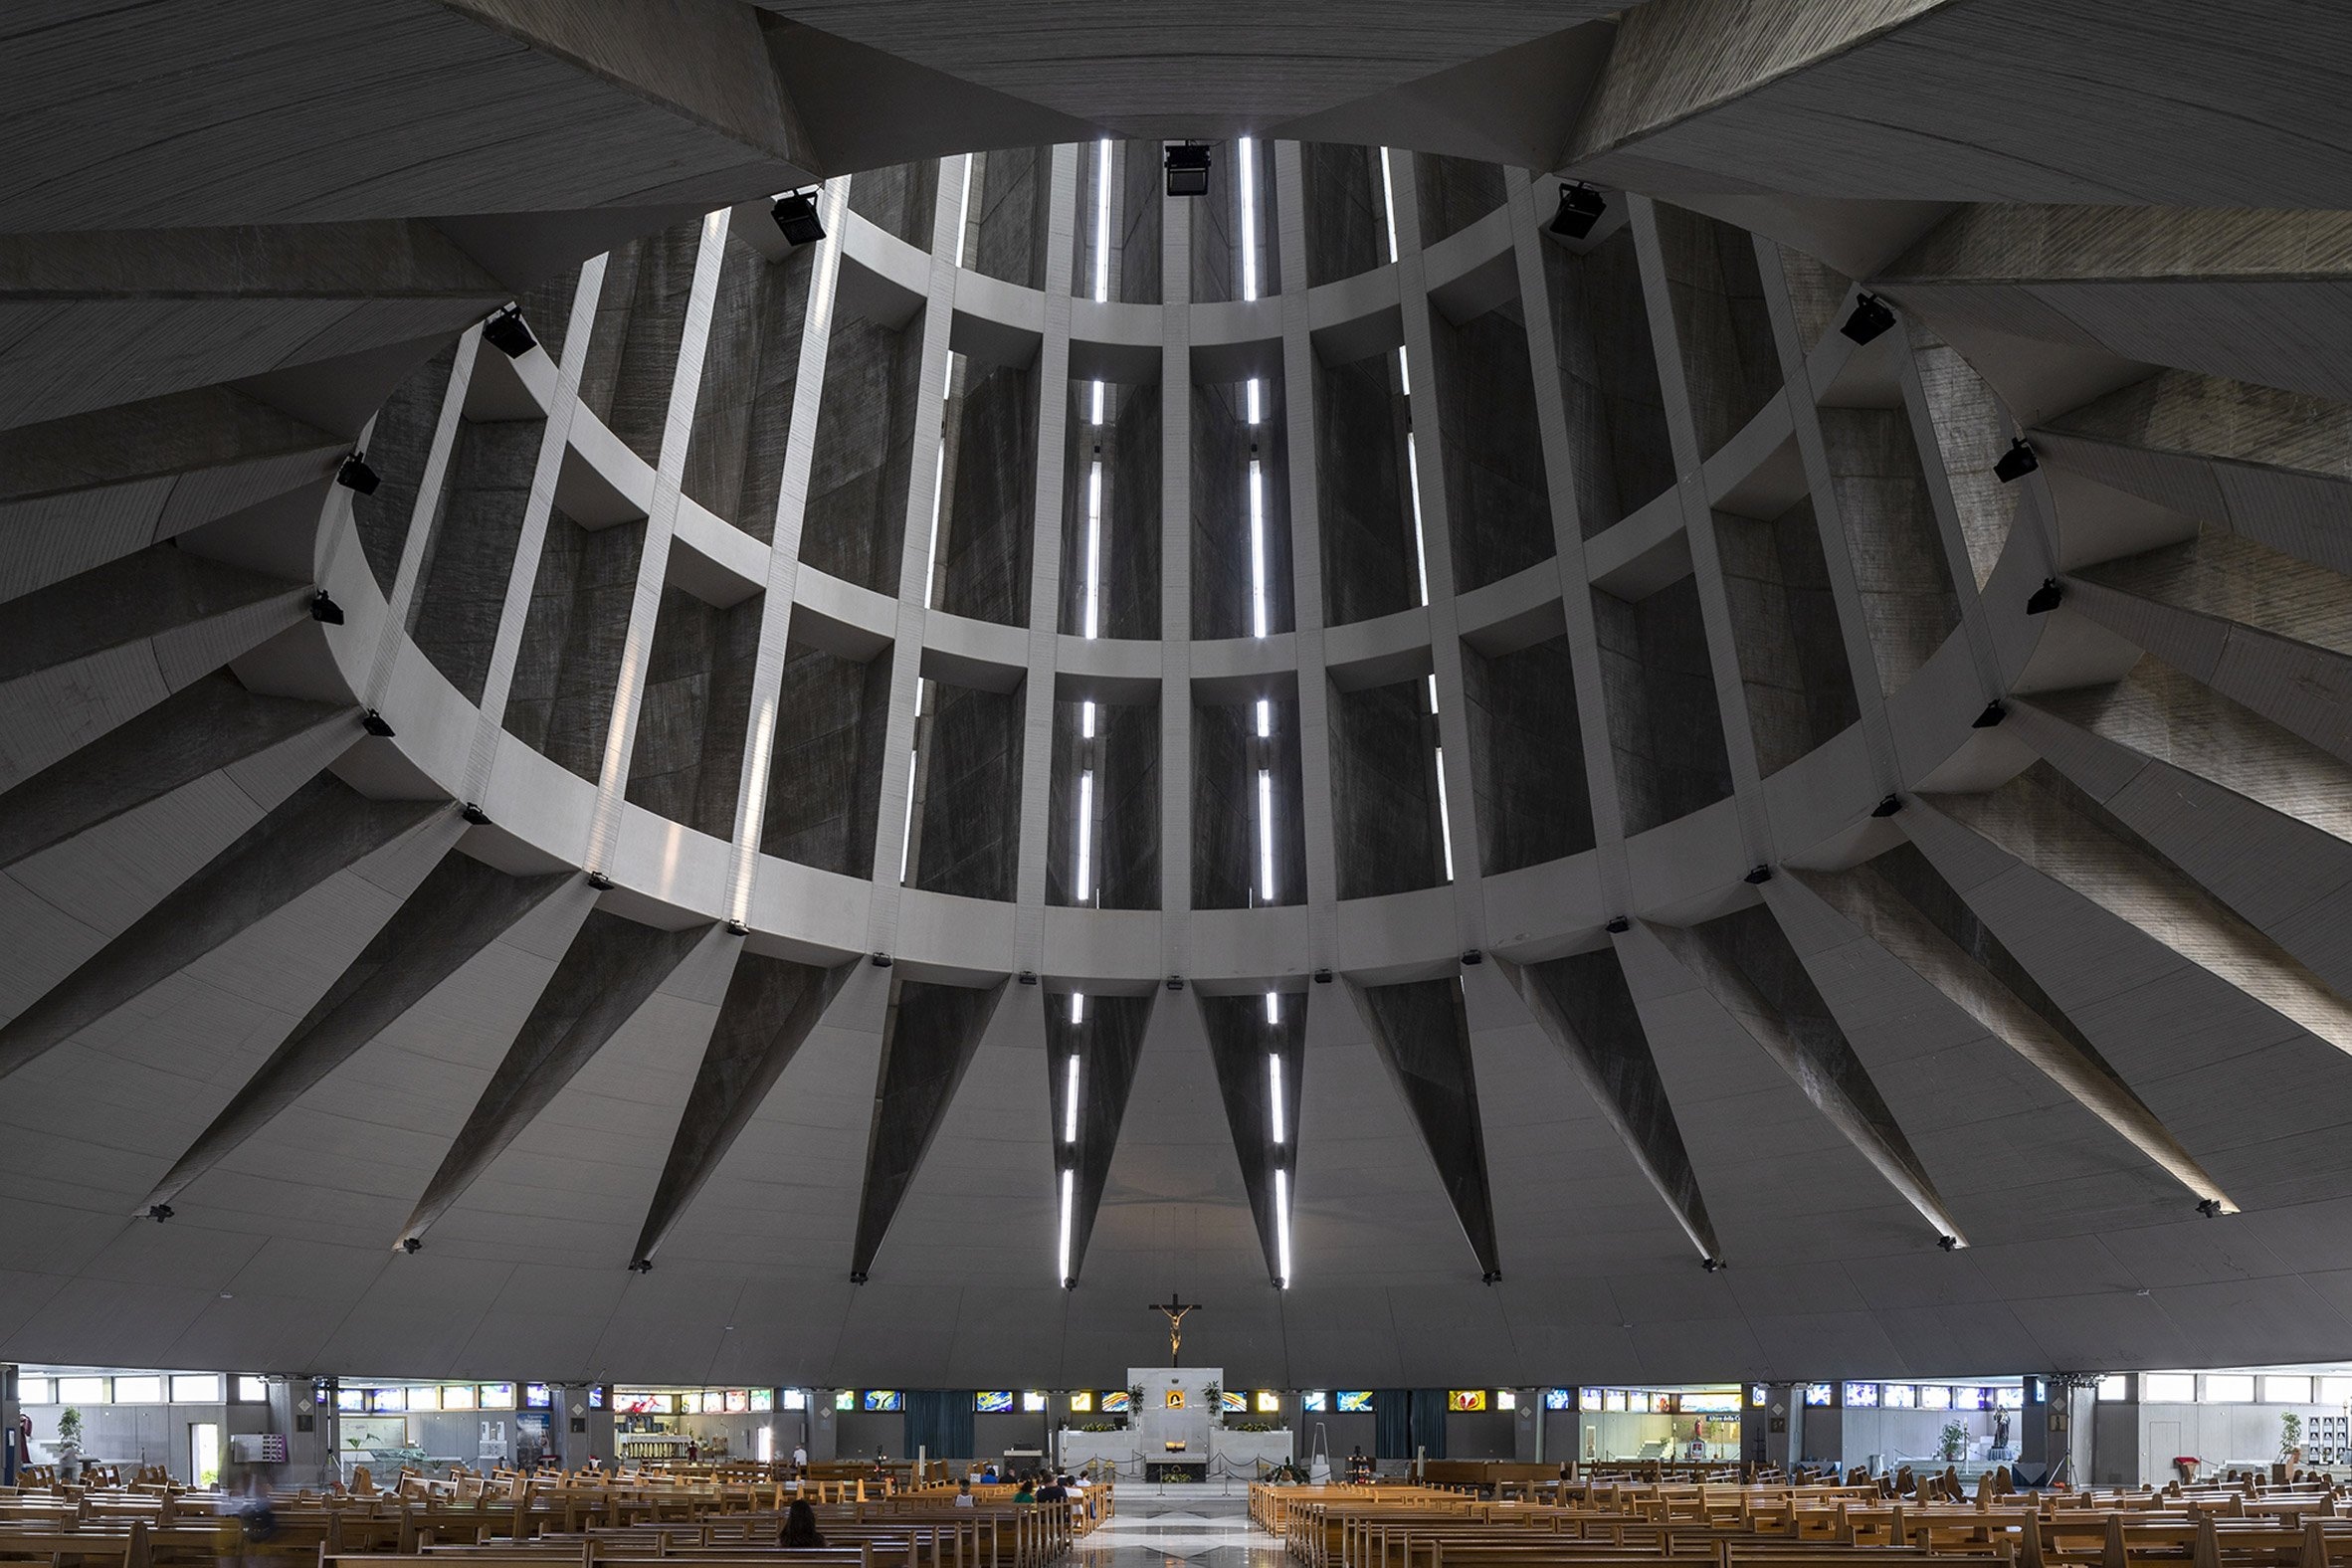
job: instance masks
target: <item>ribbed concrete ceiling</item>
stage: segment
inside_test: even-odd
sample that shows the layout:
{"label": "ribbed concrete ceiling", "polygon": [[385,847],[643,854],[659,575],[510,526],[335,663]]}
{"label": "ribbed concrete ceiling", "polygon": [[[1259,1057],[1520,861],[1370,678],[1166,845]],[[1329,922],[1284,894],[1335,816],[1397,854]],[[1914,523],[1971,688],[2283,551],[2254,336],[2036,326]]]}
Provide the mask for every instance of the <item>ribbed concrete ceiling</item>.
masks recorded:
{"label": "ribbed concrete ceiling", "polygon": [[[2300,5],[1950,0],[1204,8],[386,0],[355,20],[258,0],[221,9],[22,7],[0,25],[0,1357],[102,1364],[971,1386],[1089,1384],[1155,1351],[1157,1291],[1203,1297],[1186,1350],[1254,1384],[1668,1381],[2324,1360],[2352,1337],[2352,673],[2344,21]],[[1262,295],[1243,298],[1238,146],[1222,141],[1210,202],[1161,200],[1150,136],[1255,134]],[[1547,235],[1553,169],[1604,182],[1609,215],[1574,246]],[[787,254],[765,198],[820,177],[830,242]],[[1082,633],[1085,497],[1098,457],[1106,501],[1100,638]],[[1245,475],[1262,464],[1271,625],[1251,636]],[[539,343],[509,359],[473,325],[513,297]],[[1281,824],[1265,894],[1250,783],[1262,767]],[[1900,315],[1868,346],[1838,332],[1863,287]],[[1070,1290],[1056,1250],[1061,1170],[1077,1195]],[[356,443],[384,482],[361,497],[330,479]],[[1105,299],[1093,300],[1095,191],[1109,191]],[[1081,894],[1074,829],[1080,775],[1095,817]],[[2041,467],[2005,485],[1991,464],[2022,433]]]}

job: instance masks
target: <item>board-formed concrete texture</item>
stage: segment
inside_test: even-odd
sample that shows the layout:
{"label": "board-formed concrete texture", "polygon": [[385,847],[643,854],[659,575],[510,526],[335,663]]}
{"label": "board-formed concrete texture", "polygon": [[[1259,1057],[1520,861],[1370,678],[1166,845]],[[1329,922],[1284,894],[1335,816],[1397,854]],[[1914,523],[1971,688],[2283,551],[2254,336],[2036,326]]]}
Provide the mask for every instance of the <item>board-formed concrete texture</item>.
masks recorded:
{"label": "board-formed concrete texture", "polygon": [[[0,19],[0,1359],[496,1378],[1082,1386],[1158,1353],[1157,1291],[1206,1300],[1184,1348],[1250,1386],[1823,1379],[2340,1359],[2352,1322],[2352,17],[2299,0],[1387,0],[1262,8],[1028,0],[390,0],[101,8],[29,0]],[[1210,146],[1209,197],[1163,195],[1162,138]],[[1548,230],[1565,177],[1606,197],[1586,236]],[[809,189],[828,237],[789,244],[772,199]],[[536,343],[510,355],[478,324],[511,299]],[[1840,330],[1866,292],[1895,314],[1867,343]],[[2005,483],[1993,466],[2022,437],[2040,466]]]}

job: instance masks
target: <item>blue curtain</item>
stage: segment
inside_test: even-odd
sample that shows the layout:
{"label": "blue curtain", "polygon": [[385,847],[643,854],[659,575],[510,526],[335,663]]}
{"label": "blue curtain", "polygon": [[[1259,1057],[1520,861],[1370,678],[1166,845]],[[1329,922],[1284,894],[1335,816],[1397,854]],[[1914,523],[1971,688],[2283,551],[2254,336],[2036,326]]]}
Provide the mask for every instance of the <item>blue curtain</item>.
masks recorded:
{"label": "blue curtain", "polygon": [[968,1460],[974,1457],[974,1395],[968,1391],[907,1390],[903,1415],[904,1443],[902,1458],[912,1460],[920,1449],[933,1461],[945,1459]]}
{"label": "blue curtain", "polygon": [[1412,1458],[1412,1391],[1404,1389],[1382,1389],[1374,1391],[1375,1440],[1375,1457],[1381,1460],[1406,1460]]}
{"label": "blue curtain", "polygon": [[1425,1450],[1428,1459],[1445,1459],[1448,1453],[1447,1433],[1448,1391],[1444,1389],[1417,1389],[1412,1391],[1411,1440],[1414,1447]]}

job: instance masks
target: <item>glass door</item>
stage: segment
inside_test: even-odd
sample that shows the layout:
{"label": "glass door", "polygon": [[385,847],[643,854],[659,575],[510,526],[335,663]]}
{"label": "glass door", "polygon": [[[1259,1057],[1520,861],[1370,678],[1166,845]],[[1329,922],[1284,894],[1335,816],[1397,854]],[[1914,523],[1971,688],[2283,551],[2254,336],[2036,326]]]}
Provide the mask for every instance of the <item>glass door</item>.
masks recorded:
{"label": "glass door", "polygon": [[213,1487],[219,1485],[221,1470],[221,1426],[216,1423],[194,1423],[189,1426],[190,1468],[192,1483],[199,1487]]}

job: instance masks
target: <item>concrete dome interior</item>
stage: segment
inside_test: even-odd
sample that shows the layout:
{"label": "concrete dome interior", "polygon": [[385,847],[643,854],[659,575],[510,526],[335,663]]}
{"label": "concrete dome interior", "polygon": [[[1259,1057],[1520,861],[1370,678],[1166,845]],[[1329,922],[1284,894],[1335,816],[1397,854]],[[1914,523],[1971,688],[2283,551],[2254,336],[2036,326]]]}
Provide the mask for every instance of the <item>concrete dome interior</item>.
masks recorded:
{"label": "concrete dome interior", "polygon": [[[69,1363],[925,1386],[1085,1385],[1155,1353],[1154,1291],[1205,1298],[1186,1353],[1265,1387],[1849,1377],[2322,1361],[2350,1341],[2352,473],[2340,21],[2288,5],[2193,6],[1811,1],[1337,7],[1220,21],[1209,53],[1190,8],[692,3],[656,28],[624,1],[389,0],[332,26],[260,2],[112,25],[58,5],[0,23],[26,152],[0,186],[0,1357]],[[1210,147],[1208,195],[1164,193],[1164,140]],[[1554,230],[1564,178],[1606,202],[1583,234]],[[809,189],[823,238],[788,240],[773,199]]]}

